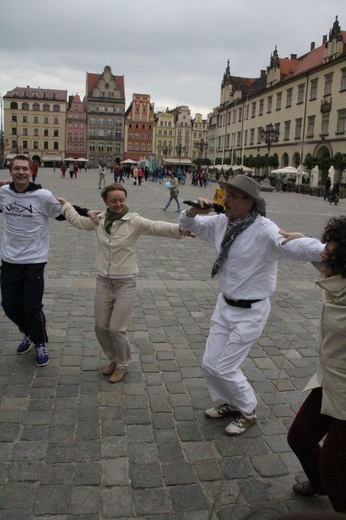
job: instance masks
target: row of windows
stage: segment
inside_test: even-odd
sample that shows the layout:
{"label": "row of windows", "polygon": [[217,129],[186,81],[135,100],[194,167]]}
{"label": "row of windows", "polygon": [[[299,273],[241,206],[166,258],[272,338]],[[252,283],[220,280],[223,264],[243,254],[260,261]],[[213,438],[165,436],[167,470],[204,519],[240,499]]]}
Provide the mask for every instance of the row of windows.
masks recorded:
{"label": "row of windows", "polygon": [[141,151],[146,152],[144,151],[150,152],[152,151],[152,147],[149,143],[146,147],[145,144],[143,144],[139,145],[138,143],[131,144],[133,143],[128,143],[128,151],[133,151],[131,150],[137,151]]}
{"label": "row of windows", "polygon": [[57,99],[57,94],[54,92],[49,93],[49,96],[47,92],[41,91],[39,97],[39,93],[36,91],[32,92],[26,91],[15,91],[14,94],[15,96],[36,98],[40,97],[43,99],[53,99],[53,100]]}
{"label": "row of windows", "polygon": [[[31,106],[31,110],[36,111],[56,111],[60,112],[61,108],[62,107],[58,104],[51,105],[47,103],[45,103],[41,105],[38,103],[32,103]],[[20,106],[21,110],[30,110],[30,104],[27,102],[22,102]],[[11,102],[10,107],[12,109],[18,109],[20,105],[16,102]]]}
{"label": "row of windows", "polygon": [[[20,129],[22,130],[22,135],[25,136],[29,136],[30,134],[29,129],[24,127],[24,128]],[[35,136],[39,136],[40,134],[40,129],[38,128],[33,128],[32,131],[32,135]],[[54,129],[52,130],[51,135],[55,137],[59,137],[59,131],[58,129]],[[42,135],[46,137],[49,137],[50,133],[49,129],[43,129],[43,133]],[[11,135],[18,135],[17,129],[18,128],[14,127],[11,130]]]}
{"label": "row of windows", "polygon": [[72,143],[68,143],[68,151],[75,151],[84,152],[85,150],[85,146],[84,144]]}
{"label": "row of windows", "polygon": [[68,124],[68,128],[79,128],[84,129],[85,127],[85,126],[84,122],[69,122]]}
{"label": "row of windows", "polygon": [[108,130],[106,131],[102,129],[94,130],[95,129],[90,129],[89,132],[89,137],[94,137],[98,136],[99,137],[116,138],[120,138],[122,137],[122,133],[120,130],[115,132],[111,130]]}
{"label": "row of windows", "polygon": [[90,117],[89,120],[89,125],[94,125],[105,126],[106,124],[109,126],[114,126],[112,125],[118,126],[122,126],[122,121],[121,119],[117,119],[115,120],[110,118],[106,120],[102,118],[96,119],[92,117]]}
{"label": "row of windows", "polygon": [[[148,126],[144,124],[142,124],[141,127],[141,129],[145,130],[147,127],[149,131],[150,130],[152,129],[152,125],[150,123]],[[133,127],[136,129],[139,129],[140,125],[138,124],[133,124],[135,125],[133,126],[131,122],[129,125],[129,129],[132,129]]]}
{"label": "row of windows", "polygon": [[152,140],[152,134],[135,134],[129,133],[128,135],[128,139],[132,139],[139,140],[139,139],[144,140]]}
{"label": "row of windows", "polygon": [[[242,132],[238,131],[226,135],[225,146],[228,148],[234,146],[242,146]],[[338,110],[338,115],[336,133],[339,134],[346,134],[346,109]],[[321,126],[320,129],[319,136],[325,136],[329,135],[330,112],[322,114]],[[316,115],[307,117],[306,138],[313,138],[315,134],[315,129]],[[303,118],[298,118],[295,120],[294,135],[294,139],[298,140],[302,138],[303,126]],[[291,121],[285,121],[283,124],[284,128],[283,129],[282,141],[289,141],[291,132]],[[249,145],[255,145],[255,130],[253,127],[249,132]],[[262,142],[261,135],[261,126],[257,130],[257,139],[256,143],[259,144]],[[219,148],[223,148],[224,141],[223,136],[219,136],[218,144]],[[244,145],[247,146],[248,134],[248,130],[245,130],[244,135]],[[280,122],[275,125],[275,130],[280,131]]]}
{"label": "row of windows", "polygon": [[86,140],[86,135],[84,134],[73,133],[68,133],[67,139],[68,138],[70,141],[71,139],[78,140]]}
{"label": "row of windows", "polygon": [[40,141],[32,141],[32,146],[28,147],[30,142],[28,140],[24,140],[19,143],[18,141],[12,140],[11,144],[12,148],[13,149],[17,149],[20,143],[21,146],[24,150],[29,149],[41,149],[48,150],[50,149],[59,150],[60,148],[59,142],[55,141],[53,143],[53,148],[50,148],[50,142],[48,141],[43,141],[43,145],[42,146]]}
{"label": "row of windows", "polygon": [[[30,117],[26,115],[25,115],[21,117],[21,122],[25,123],[29,123],[30,119],[33,123],[37,124],[40,123],[40,120],[45,124],[50,124],[51,122],[54,124],[60,124],[60,119],[59,117],[55,117],[51,118],[48,116],[44,116],[41,120],[39,116],[34,116]],[[17,123],[18,121],[17,115],[12,114],[11,117],[11,122]]]}
{"label": "row of windows", "polygon": [[119,113],[124,112],[124,109],[119,108],[121,107],[117,107],[109,106],[109,107],[102,105],[94,105],[90,104],[87,111],[92,112],[98,112]]}
{"label": "row of windows", "polygon": [[[116,143],[114,147],[113,144],[109,143],[105,145],[104,143],[101,143],[96,146],[93,142],[89,146],[89,151],[94,152],[99,151],[97,152],[101,153],[105,151],[109,152],[113,152],[113,148],[114,149],[116,153],[120,153],[121,149],[120,145]],[[94,158],[91,154],[90,159]]]}

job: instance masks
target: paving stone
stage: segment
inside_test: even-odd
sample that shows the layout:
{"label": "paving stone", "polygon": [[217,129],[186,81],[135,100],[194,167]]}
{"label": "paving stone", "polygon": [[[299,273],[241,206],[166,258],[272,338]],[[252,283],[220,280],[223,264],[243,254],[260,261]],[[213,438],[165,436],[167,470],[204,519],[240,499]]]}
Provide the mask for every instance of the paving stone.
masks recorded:
{"label": "paving stone", "polygon": [[193,467],[190,463],[183,462],[173,463],[163,465],[163,472],[166,484],[170,486],[179,484],[183,484],[196,483],[197,479]]}
{"label": "paving stone", "polygon": [[43,462],[33,461],[25,461],[23,462],[19,462],[13,463],[8,467],[7,472],[7,477],[8,481],[17,482],[24,481],[22,482],[36,481],[40,480],[43,464]]}
{"label": "paving stone", "polygon": [[102,491],[102,513],[104,518],[121,518],[123,519],[132,516],[134,513],[133,502],[133,498],[131,490],[128,486],[116,486]]}
{"label": "paving stone", "polygon": [[133,494],[135,503],[135,508],[138,515],[149,515],[161,513],[162,514],[171,511],[171,502],[168,490],[157,488],[159,489],[138,490],[134,490]]}
{"label": "paving stone", "polygon": [[180,486],[175,486],[170,489],[171,496],[174,509],[178,511],[196,510],[200,510],[204,508],[208,508],[208,502],[203,490],[200,486],[196,485],[190,485],[186,486],[178,485]]}
{"label": "paving stone", "polygon": [[81,518],[84,515],[92,513],[99,514],[100,490],[94,487],[86,487],[78,486],[72,489],[71,498],[71,504],[70,508],[71,514],[78,514]]}
{"label": "paving stone", "polygon": [[163,486],[163,479],[161,471],[161,467],[159,463],[144,464],[140,464],[134,463],[130,464],[130,470],[131,484],[134,489],[140,488],[144,489],[151,488],[157,488]]}
{"label": "paving stone", "polygon": [[[44,306],[48,323],[50,364],[38,370],[32,356],[17,356],[15,352],[20,334],[0,310],[0,327],[2,342],[0,376],[0,520],[93,520],[149,518],[153,520],[272,520],[281,514],[332,510],[329,500],[324,497],[303,501],[292,494],[292,484],[304,476],[299,462],[286,443],[287,430],[305,397],[302,389],[316,369],[318,324],[321,306],[320,293],[314,289],[315,271],[309,263],[278,262],[278,289],[272,297],[271,313],[262,335],[252,348],[242,367],[258,395],[257,424],[240,437],[230,438],[223,433],[228,420],[208,421],[203,414],[211,401],[201,367],[210,322],[218,292],[217,282],[209,278],[214,249],[207,244],[187,239],[180,241],[143,237],[138,243],[139,266],[138,291],[130,327],[132,361],[124,381],[111,386],[101,370],[108,363],[95,337],[93,314],[97,241],[93,233],[83,233],[67,224],[52,221],[50,255],[46,268]],[[284,194],[266,192],[268,215],[285,228],[294,229],[302,226],[307,234],[319,236],[328,217],[345,211],[345,205],[327,207],[321,199],[292,193]],[[50,168],[44,168],[44,186],[84,206],[101,207],[94,169],[81,173],[77,181],[64,183]],[[157,220],[163,217],[158,204],[165,192],[162,185],[144,182],[141,190],[126,181],[132,207],[146,217]],[[187,183],[182,189],[182,196],[195,199],[201,190]],[[164,214],[164,220],[175,223],[178,215],[173,211]],[[204,187],[202,194],[212,198],[216,185]]]}

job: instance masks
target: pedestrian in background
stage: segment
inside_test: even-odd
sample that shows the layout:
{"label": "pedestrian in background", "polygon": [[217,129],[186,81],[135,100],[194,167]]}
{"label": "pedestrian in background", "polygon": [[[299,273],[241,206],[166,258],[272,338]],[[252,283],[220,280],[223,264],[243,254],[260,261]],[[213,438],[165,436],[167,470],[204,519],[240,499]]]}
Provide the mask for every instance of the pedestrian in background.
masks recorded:
{"label": "pedestrian in background", "polygon": [[177,205],[177,212],[180,212],[180,205],[178,197],[179,197],[179,183],[176,172],[172,172],[170,179],[168,182],[169,186],[168,185],[169,191],[169,199],[166,205],[163,209],[165,211],[167,210],[173,200],[175,200]]}
{"label": "pedestrian in background", "polygon": [[99,189],[103,188],[102,187],[102,186],[105,187],[106,177],[106,166],[101,163],[100,163],[98,167],[99,181]]}
{"label": "pedestrian in background", "polygon": [[328,176],[325,182],[324,200],[329,200],[329,198],[331,187],[331,178]]}
{"label": "pedestrian in background", "polygon": [[32,177],[32,181],[35,182],[36,182],[36,180],[38,172],[38,165],[37,161],[33,161],[31,167]]}

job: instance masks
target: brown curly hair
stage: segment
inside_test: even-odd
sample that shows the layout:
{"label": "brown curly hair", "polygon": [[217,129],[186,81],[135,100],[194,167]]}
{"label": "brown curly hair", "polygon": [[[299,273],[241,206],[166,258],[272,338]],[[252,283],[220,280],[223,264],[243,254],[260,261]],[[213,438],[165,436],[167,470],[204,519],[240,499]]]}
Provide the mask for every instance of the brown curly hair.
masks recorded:
{"label": "brown curly hair", "polygon": [[333,217],[328,221],[323,233],[321,240],[324,243],[335,241],[336,245],[335,249],[323,261],[324,264],[331,269],[334,274],[340,274],[346,279],[346,216],[341,216],[339,217]]}

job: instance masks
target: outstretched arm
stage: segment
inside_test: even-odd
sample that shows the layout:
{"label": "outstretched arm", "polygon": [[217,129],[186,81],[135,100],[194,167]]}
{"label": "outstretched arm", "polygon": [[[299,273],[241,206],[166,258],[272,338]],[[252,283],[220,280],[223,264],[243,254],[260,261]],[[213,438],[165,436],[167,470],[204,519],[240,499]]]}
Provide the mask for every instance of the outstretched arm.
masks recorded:
{"label": "outstretched arm", "polygon": [[290,241],[296,239],[305,237],[305,235],[299,232],[287,232],[281,229],[280,228],[279,233],[286,239],[281,242],[281,245],[284,245]]}
{"label": "outstretched arm", "polygon": [[[103,212],[100,210],[89,210],[86,208],[82,208],[78,206],[74,205],[73,206],[75,210],[76,210],[78,214],[82,216],[86,216],[92,219],[93,222],[98,225],[99,223],[97,216],[99,214]],[[66,200],[61,197],[57,196],[54,197],[60,202],[62,206],[66,203]],[[63,221],[61,220],[66,220],[65,216],[62,214],[57,217],[56,220]]]}

